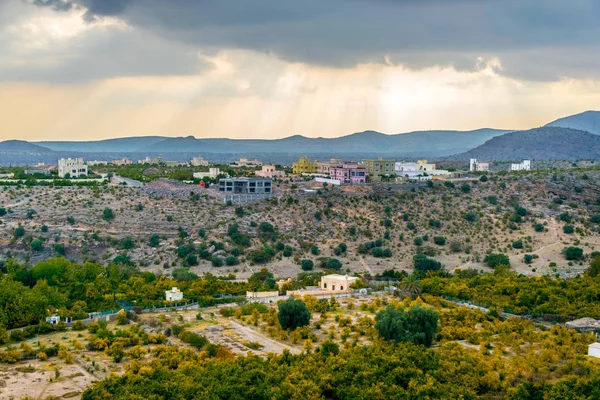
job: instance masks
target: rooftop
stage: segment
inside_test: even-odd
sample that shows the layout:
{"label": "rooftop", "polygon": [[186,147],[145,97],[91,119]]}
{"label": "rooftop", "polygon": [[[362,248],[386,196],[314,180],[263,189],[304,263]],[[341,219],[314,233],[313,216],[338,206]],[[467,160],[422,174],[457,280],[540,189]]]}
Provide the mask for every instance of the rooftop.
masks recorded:
{"label": "rooftop", "polygon": [[600,342],[595,342],[597,343],[593,343],[588,346],[591,348],[595,348],[600,349]]}
{"label": "rooftop", "polygon": [[332,275],[327,275],[322,277],[326,279],[340,280],[344,281],[349,280],[353,281],[359,279],[356,277],[349,277],[348,275],[330,274]]}

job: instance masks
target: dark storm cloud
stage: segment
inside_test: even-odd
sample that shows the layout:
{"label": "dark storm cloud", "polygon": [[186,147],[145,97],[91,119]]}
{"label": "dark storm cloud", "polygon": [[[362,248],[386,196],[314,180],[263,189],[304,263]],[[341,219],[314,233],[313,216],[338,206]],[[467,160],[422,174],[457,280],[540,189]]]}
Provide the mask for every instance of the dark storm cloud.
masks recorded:
{"label": "dark storm cloud", "polygon": [[163,37],[202,49],[241,48],[272,53],[286,60],[331,66],[350,66],[363,62],[382,62],[388,54],[394,62],[414,68],[421,68],[437,65],[452,65],[460,69],[473,69],[478,56],[499,57],[503,65],[505,74],[525,79],[555,79],[562,76],[582,78],[599,76],[600,46],[600,2],[594,0],[295,0],[72,0],[70,5],[86,9],[88,17],[116,16],[133,25],[155,32]]}
{"label": "dark storm cloud", "polygon": [[50,7],[55,10],[58,11],[66,11],[70,10],[73,6],[73,5],[70,1],[66,0],[34,0],[33,3],[34,4],[41,7]]}

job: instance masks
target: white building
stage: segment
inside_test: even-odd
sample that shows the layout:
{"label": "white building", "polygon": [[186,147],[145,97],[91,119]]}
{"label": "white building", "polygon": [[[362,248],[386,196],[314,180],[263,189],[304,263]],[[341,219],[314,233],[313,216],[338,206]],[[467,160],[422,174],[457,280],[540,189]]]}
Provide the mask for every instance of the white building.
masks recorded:
{"label": "white building", "polygon": [[183,299],[183,293],[176,287],[172,287],[172,289],[165,292],[166,294],[166,301],[179,301]]}
{"label": "white building", "polygon": [[263,165],[264,164],[260,161],[255,159],[256,160],[248,160],[248,158],[240,158],[239,160],[232,163],[233,166],[244,167],[259,167]]}
{"label": "white building", "polygon": [[395,162],[395,172],[397,176],[411,180],[430,180],[432,176],[448,176],[452,174],[446,170],[436,170],[436,164],[427,162],[427,160],[418,160],[416,163],[412,162],[407,163],[403,162]]}
{"label": "white building", "polygon": [[108,165],[108,162],[103,160],[92,160],[94,161],[89,161],[85,164],[87,164],[89,168],[89,166],[104,165]]}
{"label": "white building", "polygon": [[204,157],[201,156],[197,156],[199,157],[193,157],[190,163],[193,166],[208,166],[210,165],[208,161],[202,158]]}
{"label": "white building", "polygon": [[255,176],[267,178],[283,178],[286,176],[285,171],[277,171],[274,165],[263,165],[261,171],[257,171],[255,172]]}
{"label": "white building", "polygon": [[213,179],[217,179],[220,174],[220,169],[218,168],[209,168],[209,172],[194,172],[193,174],[193,178],[196,179],[202,179],[206,177]]}
{"label": "white building", "polygon": [[58,161],[58,173],[59,177],[64,178],[68,173],[71,178],[78,177],[83,175],[88,176],[88,166],[84,162],[83,158],[79,158],[73,159],[69,158],[65,159],[63,158]]}
{"label": "white building", "polygon": [[148,156],[146,156],[145,159],[139,160],[136,162],[139,164],[150,164],[152,163],[152,159]]}
{"label": "white building", "polygon": [[480,162],[476,159],[470,159],[470,171],[473,172],[478,172],[489,171],[489,163],[485,162]]}
{"label": "white building", "polygon": [[594,343],[593,343],[588,346],[588,356],[591,356],[596,358],[600,358],[600,343],[598,342]]}
{"label": "white building", "polygon": [[525,160],[521,163],[515,164],[516,163],[511,164],[511,171],[527,171],[531,170],[531,161],[529,160]]}

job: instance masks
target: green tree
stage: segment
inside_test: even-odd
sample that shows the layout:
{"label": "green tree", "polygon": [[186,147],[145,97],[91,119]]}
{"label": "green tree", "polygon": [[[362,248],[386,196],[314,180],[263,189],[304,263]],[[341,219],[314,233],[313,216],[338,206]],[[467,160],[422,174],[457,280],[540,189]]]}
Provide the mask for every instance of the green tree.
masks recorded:
{"label": "green tree", "polygon": [[329,258],[331,259],[327,260],[326,267],[327,269],[340,270],[342,267],[342,262],[335,258]]}
{"label": "green tree", "polygon": [[438,328],[439,315],[433,309],[419,305],[413,306],[407,310],[403,309],[397,309],[389,304],[385,309],[377,313],[375,326],[380,336],[389,341],[400,342],[410,342],[419,345],[431,346]]}
{"label": "green tree", "polygon": [[304,271],[309,271],[313,270],[314,265],[313,261],[308,259],[305,259],[301,261],[301,269]]}
{"label": "green tree", "polygon": [[471,186],[469,184],[465,183],[461,186],[461,191],[464,193],[469,193],[471,190]]}
{"label": "green tree", "polygon": [[423,254],[417,254],[413,256],[413,264],[415,269],[420,272],[425,273],[430,271],[434,272],[438,271],[442,268],[442,264],[438,261],[434,259],[429,258]]}
{"label": "green tree", "polygon": [[31,242],[30,246],[32,251],[39,252],[43,250],[43,241],[39,239],[35,239]]}
{"label": "green tree", "polygon": [[310,322],[310,313],[305,303],[301,300],[290,297],[290,298],[278,304],[278,319],[282,328],[286,330],[293,330],[299,327],[307,326]]}
{"label": "green tree", "polygon": [[569,260],[583,260],[584,256],[583,254],[583,250],[581,248],[573,246],[568,246],[570,247],[563,248],[562,253],[568,261]]}
{"label": "green tree", "polygon": [[509,266],[510,266],[510,262],[509,257],[504,254],[500,253],[489,253],[484,259],[484,263],[490,267],[491,268],[495,268],[500,265]]}
{"label": "green tree", "polygon": [[587,275],[594,278],[600,275],[600,256],[596,256],[590,261],[590,265],[586,271]]}

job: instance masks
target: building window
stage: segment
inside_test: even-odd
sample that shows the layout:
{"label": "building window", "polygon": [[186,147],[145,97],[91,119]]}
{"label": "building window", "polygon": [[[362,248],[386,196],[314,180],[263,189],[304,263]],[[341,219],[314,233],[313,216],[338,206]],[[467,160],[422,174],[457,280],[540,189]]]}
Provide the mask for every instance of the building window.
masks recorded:
{"label": "building window", "polygon": [[326,289],[327,287],[327,283],[323,283],[323,288]]}
{"label": "building window", "polygon": [[333,292],[335,289],[335,284],[332,284],[332,288],[331,286]]}
{"label": "building window", "polygon": [[340,290],[343,291],[344,289],[344,287],[342,286],[340,286]]}

